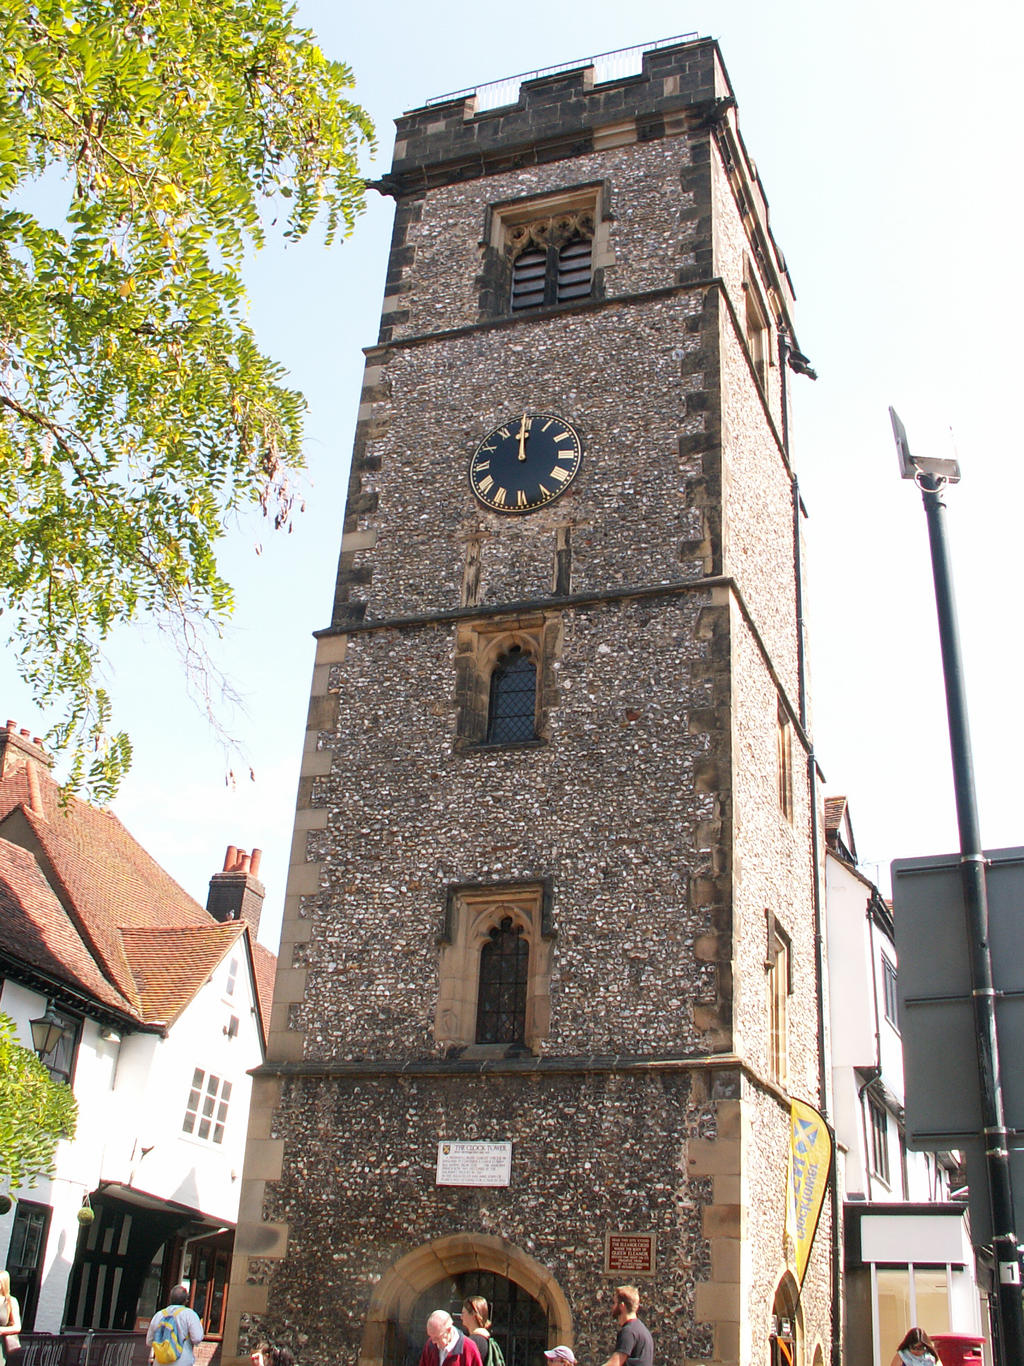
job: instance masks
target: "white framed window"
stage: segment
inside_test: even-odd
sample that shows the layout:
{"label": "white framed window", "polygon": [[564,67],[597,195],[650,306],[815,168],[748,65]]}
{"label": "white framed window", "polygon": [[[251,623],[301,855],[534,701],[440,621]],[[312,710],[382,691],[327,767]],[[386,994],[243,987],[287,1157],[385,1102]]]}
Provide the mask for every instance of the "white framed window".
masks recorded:
{"label": "white framed window", "polygon": [[183,1132],[204,1141],[209,1141],[218,1144],[222,1143],[232,1088],[230,1082],[213,1074],[207,1074],[203,1069],[195,1068],[182,1127]]}
{"label": "white framed window", "polygon": [[885,1017],[898,1031],[899,1027],[897,977],[897,968],[883,953],[882,959],[883,997]]}
{"label": "white framed window", "polygon": [[225,990],[225,995],[229,997],[234,996],[236,990],[239,967],[239,960],[233,957],[229,960]]}
{"label": "white framed window", "polygon": [[871,1147],[870,1158],[873,1173],[888,1185],[890,1179],[888,1124],[888,1114],[883,1106],[869,1096],[868,1101]]}

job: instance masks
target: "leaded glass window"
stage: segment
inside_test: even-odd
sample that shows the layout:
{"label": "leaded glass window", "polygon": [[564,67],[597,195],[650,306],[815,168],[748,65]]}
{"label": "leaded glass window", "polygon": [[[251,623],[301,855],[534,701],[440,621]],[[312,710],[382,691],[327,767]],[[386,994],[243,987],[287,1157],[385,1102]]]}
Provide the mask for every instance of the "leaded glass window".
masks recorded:
{"label": "leaded glass window", "polygon": [[521,646],[515,645],[499,659],[492,674],[488,715],[487,743],[496,744],[536,739],[536,665]]}
{"label": "leaded glass window", "polygon": [[476,1035],[476,1042],[482,1044],[520,1044],[524,1041],[529,953],[529,944],[524,936],[522,926],[516,926],[510,916],[506,916],[491,931],[481,950]]}

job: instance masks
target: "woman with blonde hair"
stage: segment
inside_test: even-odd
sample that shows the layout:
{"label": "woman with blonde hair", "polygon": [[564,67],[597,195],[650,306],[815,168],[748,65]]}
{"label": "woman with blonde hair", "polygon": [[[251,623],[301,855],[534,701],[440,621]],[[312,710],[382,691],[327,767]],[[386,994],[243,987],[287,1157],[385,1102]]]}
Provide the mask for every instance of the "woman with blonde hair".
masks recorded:
{"label": "woman with blonde hair", "polygon": [[21,1318],[18,1300],[10,1294],[10,1276],[8,1271],[4,1270],[0,1272],[0,1361],[15,1362],[20,1354],[20,1344]]}

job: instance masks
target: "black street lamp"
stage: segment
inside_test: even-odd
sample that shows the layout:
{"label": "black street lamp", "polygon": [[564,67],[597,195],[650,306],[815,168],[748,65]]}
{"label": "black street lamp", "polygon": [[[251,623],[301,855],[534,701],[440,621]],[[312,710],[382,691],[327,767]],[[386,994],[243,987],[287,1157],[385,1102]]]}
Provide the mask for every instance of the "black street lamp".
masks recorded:
{"label": "black street lamp", "polygon": [[903,479],[913,479],[921,489],[928,529],[943,669],[960,847],[961,878],[970,956],[970,968],[983,1131],[982,1138],[993,1231],[993,1251],[996,1264],[995,1317],[998,1333],[993,1346],[996,1366],[1020,1366],[1024,1361],[1024,1313],[1009,1159],[1009,1135],[1003,1100],[990,943],[986,859],[981,843],[959,635],[945,527],[943,489],[960,481],[960,467],[955,460],[912,457],[905,429],[894,409],[889,408]]}
{"label": "black street lamp", "polygon": [[66,1031],[64,1023],[56,1013],[52,1002],[48,1002],[44,1015],[30,1021],[30,1026],[34,1048],[41,1060],[53,1052]]}

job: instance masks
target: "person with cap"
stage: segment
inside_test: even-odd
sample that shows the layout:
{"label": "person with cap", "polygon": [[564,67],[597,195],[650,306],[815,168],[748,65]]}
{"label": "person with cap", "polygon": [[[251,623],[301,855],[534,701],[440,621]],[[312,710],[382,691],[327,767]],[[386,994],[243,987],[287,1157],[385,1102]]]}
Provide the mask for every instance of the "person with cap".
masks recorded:
{"label": "person with cap", "polygon": [[482,1366],[480,1353],[475,1343],[454,1324],[451,1314],[443,1310],[437,1310],[430,1314],[426,1323],[427,1339],[420,1357],[419,1366]]}
{"label": "person with cap", "polygon": [[639,1290],[631,1284],[615,1287],[612,1294],[611,1316],[618,1325],[618,1332],[614,1351],[603,1366],[653,1366],[654,1351],[653,1340],[649,1331],[636,1315],[640,1300]]}
{"label": "person with cap", "polygon": [[576,1359],[572,1349],[567,1346],[559,1345],[554,1348],[549,1350],[545,1350],[544,1354],[548,1361],[555,1366],[565,1362],[569,1366],[576,1366]]}

